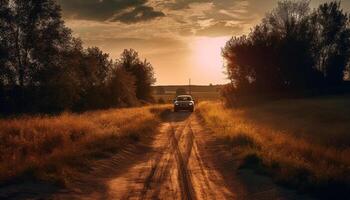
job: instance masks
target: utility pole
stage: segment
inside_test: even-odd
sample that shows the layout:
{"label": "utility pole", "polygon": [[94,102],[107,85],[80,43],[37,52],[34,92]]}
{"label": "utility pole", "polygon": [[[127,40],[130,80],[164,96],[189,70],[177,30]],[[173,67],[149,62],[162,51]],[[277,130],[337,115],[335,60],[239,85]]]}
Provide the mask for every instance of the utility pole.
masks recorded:
{"label": "utility pole", "polygon": [[191,79],[189,79],[189,94],[192,95],[191,86]]}

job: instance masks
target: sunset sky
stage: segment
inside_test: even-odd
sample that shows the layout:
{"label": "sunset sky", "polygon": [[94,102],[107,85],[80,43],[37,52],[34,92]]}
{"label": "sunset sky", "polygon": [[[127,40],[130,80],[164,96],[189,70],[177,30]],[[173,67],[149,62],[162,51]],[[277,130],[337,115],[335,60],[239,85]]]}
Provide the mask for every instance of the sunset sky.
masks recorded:
{"label": "sunset sky", "polygon": [[[62,7],[66,25],[72,29],[74,34],[82,39],[86,47],[97,46],[107,53],[114,59],[118,58],[124,48],[133,48],[139,52],[141,58],[147,58],[154,66],[158,85],[187,84],[190,77],[193,84],[219,84],[226,83],[221,55],[221,48],[230,37],[248,33],[251,27],[258,23],[266,13],[276,6],[277,0],[58,0]],[[346,11],[350,11],[350,0],[342,0],[342,6]],[[327,2],[327,0],[311,0],[312,8],[321,3]]]}

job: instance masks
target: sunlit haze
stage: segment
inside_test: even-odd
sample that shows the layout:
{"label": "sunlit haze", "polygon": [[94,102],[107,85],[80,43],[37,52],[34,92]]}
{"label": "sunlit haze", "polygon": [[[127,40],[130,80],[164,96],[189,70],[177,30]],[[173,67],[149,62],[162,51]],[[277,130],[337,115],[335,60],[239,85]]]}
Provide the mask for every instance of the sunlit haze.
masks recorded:
{"label": "sunlit haze", "polygon": [[[230,37],[249,33],[251,27],[260,22],[264,15],[276,6],[278,0],[131,0],[58,0],[62,7],[64,18],[68,27],[72,28],[74,35],[82,39],[86,47],[95,46],[110,54],[111,58],[116,59],[125,48],[132,48],[137,50],[142,58],[147,58],[154,67],[158,85],[164,85],[187,84],[190,77],[194,84],[220,84],[228,82],[225,78],[221,55],[221,49]],[[321,3],[327,2],[327,0],[312,0],[310,5],[314,8]],[[342,0],[342,7],[349,12],[350,1]]]}
{"label": "sunlit haze", "polygon": [[221,49],[225,44],[230,37],[216,37],[212,38],[208,37],[199,37],[194,39],[191,48],[193,52],[192,62],[194,63],[193,69],[194,78],[193,76],[195,82],[201,82],[201,80],[207,80],[211,81],[215,83],[220,82],[225,79],[223,72],[224,71],[223,66],[223,59],[221,55]]}

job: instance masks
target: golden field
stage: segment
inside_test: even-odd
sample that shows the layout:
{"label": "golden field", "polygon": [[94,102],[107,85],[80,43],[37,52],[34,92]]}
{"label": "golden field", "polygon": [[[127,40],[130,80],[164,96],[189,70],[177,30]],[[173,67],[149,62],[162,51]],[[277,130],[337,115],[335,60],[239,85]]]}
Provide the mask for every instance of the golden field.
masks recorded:
{"label": "golden field", "polygon": [[350,180],[350,97],[326,97],[328,98],[288,100],[282,100],[250,107],[236,108],[228,108],[217,102],[202,102],[198,109],[204,121],[216,136],[232,153],[233,159],[239,159],[241,168],[251,168],[260,173],[271,175],[276,182],[295,187],[301,190],[329,192],[348,192]]}
{"label": "golden field", "polygon": [[111,156],[129,144],[136,143],[145,139],[155,130],[160,122],[159,117],[162,111],[166,110],[167,106],[148,106],[148,107],[124,109],[114,109],[103,111],[88,112],[83,114],[77,114],[65,113],[58,116],[21,117],[10,119],[4,119],[0,120],[0,181],[2,182],[22,177],[22,176],[64,184],[67,183],[76,171],[88,170],[88,167],[93,161]]}

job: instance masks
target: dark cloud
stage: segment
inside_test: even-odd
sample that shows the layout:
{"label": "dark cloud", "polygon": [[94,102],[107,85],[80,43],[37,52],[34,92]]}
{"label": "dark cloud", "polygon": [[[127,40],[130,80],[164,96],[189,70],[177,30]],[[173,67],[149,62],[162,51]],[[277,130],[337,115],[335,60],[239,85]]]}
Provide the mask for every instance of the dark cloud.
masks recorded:
{"label": "dark cloud", "polygon": [[114,17],[109,21],[120,21],[126,23],[134,23],[142,21],[148,21],[156,18],[165,16],[165,14],[164,13],[159,11],[155,11],[154,8],[146,6],[139,6],[130,11],[119,14]]}
{"label": "dark cloud", "polygon": [[133,23],[143,21],[147,21],[159,17],[164,16],[164,12],[156,11],[151,7],[146,5],[147,0],[58,0],[61,6],[65,17],[67,18],[82,19],[100,21],[119,21],[129,23]]}
{"label": "dark cloud", "polygon": [[226,8],[230,6],[234,5],[238,3],[246,1],[247,0],[175,0],[175,1],[170,3],[166,3],[168,7],[173,9],[176,10],[182,9],[186,9],[190,8],[190,5],[196,3],[213,3],[213,5],[217,8]]}
{"label": "dark cloud", "polygon": [[189,5],[195,3],[203,3],[212,2],[212,0],[175,0],[174,2],[168,3],[167,4],[168,7],[175,10],[185,9],[190,8]]}
{"label": "dark cloud", "polygon": [[[186,12],[191,10],[200,9],[203,4],[202,11],[198,14],[190,15],[186,19],[186,24],[190,24],[192,28],[187,28],[180,31],[180,35],[191,35],[195,31],[195,35],[206,36],[218,36],[229,35],[233,34],[237,32],[242,32],[244,28],[244,25],[251,23],[256,17],[255,12],[249,12],[252,7],[248,0],[177,0],[170,2],[164,2],[164,6],[172,10]],[[203,27],[202,21],[211,21],[211,25]],[[237,25],[231,25],[233,21]]]}

